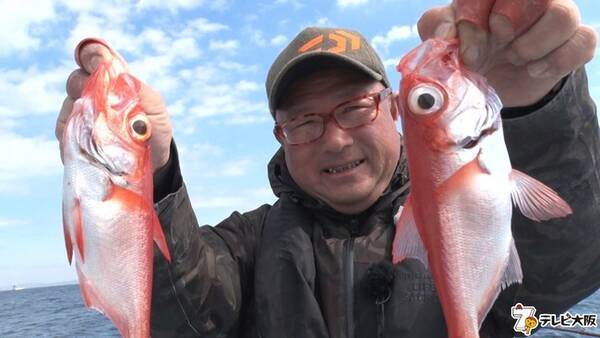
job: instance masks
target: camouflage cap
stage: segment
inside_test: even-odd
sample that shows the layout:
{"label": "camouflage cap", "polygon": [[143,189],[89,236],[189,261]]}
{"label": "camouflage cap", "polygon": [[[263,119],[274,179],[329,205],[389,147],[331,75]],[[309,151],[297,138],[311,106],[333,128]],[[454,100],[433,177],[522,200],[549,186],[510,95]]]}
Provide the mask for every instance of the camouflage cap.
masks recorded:
{"label": "camouflage cap", "polygon": [[390,87],[383,63],[373,48],[361,34],[353,30],[341,28],[308,27],[301,31],[277,57],[270,68],[266,82],[266,88],[270,111],[273,116],[282,94],[290,83],[300,75],[305,74],[311,70],[325,68],[337,65],[349,66],[362,71],[376,80],[382,82],[386,87]]}

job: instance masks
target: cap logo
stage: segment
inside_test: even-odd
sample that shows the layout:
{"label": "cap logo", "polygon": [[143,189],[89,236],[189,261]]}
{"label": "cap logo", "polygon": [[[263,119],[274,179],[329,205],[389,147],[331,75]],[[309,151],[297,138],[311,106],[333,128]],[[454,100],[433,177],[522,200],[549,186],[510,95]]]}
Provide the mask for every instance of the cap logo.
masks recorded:
{"label": "cap logo", "polygon": [[[350,50],[355,50],[360,49],[361,45],[361,41],[360,36],[341,30],[336,30],[335,33],[329,33],[327,41],[331,42],[333,46],[326,50],[329,52],[336,53],[341,53],[346,52]],[[318,35],[301,46],[298,50],[299,53],[303,53],[309,51],[318,51],[322,50],[324,38],[323,33]]]}

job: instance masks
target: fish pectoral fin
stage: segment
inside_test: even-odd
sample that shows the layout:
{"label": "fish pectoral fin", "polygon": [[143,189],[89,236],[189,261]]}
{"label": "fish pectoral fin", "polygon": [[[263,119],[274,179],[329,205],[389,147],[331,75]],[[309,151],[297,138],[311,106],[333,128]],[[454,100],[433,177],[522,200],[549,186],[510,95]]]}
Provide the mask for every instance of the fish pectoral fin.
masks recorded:
{"label": "fish pectoral fin", "polygon": [[76,199],[74,204],[73,213],[73,219],[75,223],[74,225],[75,231],[75,237],[77,245],[77,249],[79,253],[81,260],[81,264],[85,263],[84,248],[84,241],[83,228],[81,211],[80,200]]}
{"label": "fish pectoral fin", "polygon": [[428,263],[427,254],[415,223],[411,201],[411,196],[410,193],[404,204],[399,217],[395,216],[396,230],[392,250],[393,263],[396,264],[409,257],[418,258],[428,269]]}
{"label": "fish pectoral fin", "polygon": [[523,276],[520,259],[515,245],[514,240],[511,240],[508,262],[503,277],[501,281],[501,291],[513,284],[522,282]]}
{"label": "fish pectoral fin", "polygon": [[510,180],[512,184],[511,196],[514,203],[520,210],[523,215],[535,221],[543,221],[555,218],[565,217],[572,214],[572,210],[568,203],[563,200],[555,191],[533,178],[517,170],[513,169],[510,175]]}
{"label": "fish pectoral fin", "polygon": [[153,237],[154,241],[168,262],[171,262],[171,258],[169,249],[159,220],[155,213],[153,213]]}
{"label": "fish pectoral fin", "polygon": [[73,244],[71,238],[71,234],[69,230],[68,219],[70,216],[68,212],[67,207],[64,201],[63,202],[63,228],[65,243],[67,254],[69,265],[73,264],[72,263],[73,249]]}

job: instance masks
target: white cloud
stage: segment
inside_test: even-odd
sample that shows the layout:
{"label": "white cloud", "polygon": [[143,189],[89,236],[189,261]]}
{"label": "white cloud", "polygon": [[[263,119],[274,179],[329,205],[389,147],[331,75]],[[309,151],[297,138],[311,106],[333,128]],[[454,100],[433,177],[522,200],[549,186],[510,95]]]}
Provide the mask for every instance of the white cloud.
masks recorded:
{"label": "white cloud", "polygon": [[135,6],[139,9],[167,9],[172,12],[176,12],[180,9],[187,10],[192,9],[198,7],[205,2],[202,0],[167,0],[169,1],[161,0],[139,0]]}
{"label": "white cloud", "polygon": [[239,41],[235,40],[211,40],[209,43],[209,49],[214,51],[218,51],[235,52],[239,47]]}
{"label": "white cloud", "polygon": [[303,3],[297,0],[275,0],[274,4],[277,5],[282,5],[289,4],[293,6],[296,10],[300,9],[305,6],[304,5]]}
{"label": "white cloud", "polygon": [[197,19],[190,21],[187,26],[183,31],[182,35],[188,35],[197,36],[203,34],[218,32],[220,31],[229,29],[228,26],[220,23],[212,22],[204,18],[197,18]]}
{"label": "white cloud", "polygon": [[0,39],[2,46],[0,49],[0,57],[8,55],[15,52],[27,52],[39,48],[41,41],[41,37],[32,34],[32,28],[49,20],[56,18],[55,8],[55,4],[53,0],[26,1],[5,1],[0,1]]}
{"label": "white cloud", "polygon": [[235,84],[235,86],[236,90],[241,91],[256,91],[261,89],[263,87],[259,83],[246,80],[242,80]]}
{"label": "white cloud", "polygon": [[31,221],[27,220],[19,219],[0,219],[0,229],[1,227],[18,226],[23,225],[27,225],[31,224]]}
{"label": "white cloud", "polygon": [[0,93],[4,93],[0,97],[0,118],[13,117],[22,117],[50,113],[56,113],[60,108],[63,100],[66,95],[64,88],[68,74],[73,70],[66,66],[61,66],[54,69],[46,70],[41,70],[34,66],[27,69],[0,70]]}
{"label": "white cloud", "polygon": [[330,27],[336,26],[335,25],[328,17],[322,16],[324,17],[319,17],[316,21],[307,23],[308,24],[303,24],[300,29],[310,26]]}
{"label": "white cloud", "polygon": [[220,174],[217,176],[226,176],[230,177],[235,176],[243,176],[247,173],[249,165],[252,163],[249,159],[242,159],[236,161],[225,163],[220,171]]}
{"label": "white cloud", "polygon": [[395,68],[398,64],[401,58],[402,57],[397,57],[393,58],[390,58],[383,60],[383,63],[384,67],[389,68],[391,68],[395,70]]}
{"label": "white cloud", "polygon": [[407,25],[397,25],[392,27],[389,31],[382,35],[376,35],[371,41],[375,49],[379,51],[383,51],[387,52],[391,44],[395,42],[407,39],[412,38],[418,37],[418,31],[416,25],[411,26]]}
{"label": "white cloud", "polygon": [[0,194],[22,193],[29,188],[27,184],[31,178],[51,176],[59,174],[62,169],[58,144],[56,140],[50,140],[44,137],[26,137],[7,131],[2,131],[0,134],[0,143],[3,149],[3,158],[11,160],[0,161]]}
{"label": "white cloud", "polygon": [[[143,42],[138,35],[126,31],[119,22],[114,22],[106,17],[82,13],[77,18],[75,26],[71,30],[66,45],[67,51],[70,55],[78,43],[83,39],[89,37],[98,37],[103,39],[109,43],[111,47],[120,52],[126,51],[132,53],[137,53],[141,52],[141,47]],[[156,35],[148,34],[147,38],[152,38],[156,39]]]}
{"label": "white cloud", "polygon": [[288,40],[286,36],[281,34],[280,34],[278,35],[277,35],[271,39],[271,44],[275,46],[279,46],[284,45],[287,41]]}
{"label": "white cloud", "polygon": [[262,47],[266,46],[267,42],[263,35],[263,33],[261,30],[255,29],[250,32],[251,40],[251,41],[257,45],[257,46]]}
{"label": "white cloud", "polygon": [[337,7],[338,6],[342,8],[353,7],[355,7],[367,4],[369,0],[336,0]]}

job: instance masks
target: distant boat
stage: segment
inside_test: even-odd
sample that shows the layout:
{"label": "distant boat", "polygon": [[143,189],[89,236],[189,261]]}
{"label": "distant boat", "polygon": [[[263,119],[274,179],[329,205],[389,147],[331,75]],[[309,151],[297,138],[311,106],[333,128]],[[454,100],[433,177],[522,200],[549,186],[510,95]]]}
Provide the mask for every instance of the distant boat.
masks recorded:
{"label": "distant boat", "polygon": [[20,287],[16,285],[13,285],[12,290],[15,291],[19,291],[24,289],[24,287]]}

